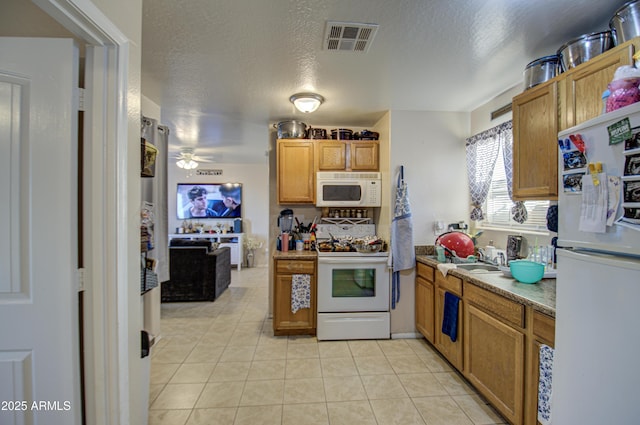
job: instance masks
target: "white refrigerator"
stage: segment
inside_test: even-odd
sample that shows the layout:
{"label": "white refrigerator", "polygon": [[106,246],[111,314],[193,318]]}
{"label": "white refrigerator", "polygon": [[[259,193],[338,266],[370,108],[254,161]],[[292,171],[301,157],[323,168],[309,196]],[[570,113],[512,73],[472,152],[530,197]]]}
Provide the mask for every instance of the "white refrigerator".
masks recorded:
{"label": "white refrigerator", "polygon": [[558,241],[556,294],[556,335],[553,365],[551,424],[556,425],[640,424],[640,243],[640,105],[636,104],[604,115],[559,133],[559,166]]}

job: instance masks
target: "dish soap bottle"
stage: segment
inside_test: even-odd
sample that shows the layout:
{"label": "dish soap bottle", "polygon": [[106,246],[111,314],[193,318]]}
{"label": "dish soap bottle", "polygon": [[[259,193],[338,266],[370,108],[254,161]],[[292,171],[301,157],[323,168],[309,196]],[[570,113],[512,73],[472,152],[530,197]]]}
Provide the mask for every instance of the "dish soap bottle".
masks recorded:
{"label": "dish soap bottle", "polygon": [[485,255],[487,260],[488,258],[488,261],[493,262],[493,260],[496,256],[497,255],[496,250],[496,248],[493,244],[493,240],[490,240],[488,245],[485,248]]}

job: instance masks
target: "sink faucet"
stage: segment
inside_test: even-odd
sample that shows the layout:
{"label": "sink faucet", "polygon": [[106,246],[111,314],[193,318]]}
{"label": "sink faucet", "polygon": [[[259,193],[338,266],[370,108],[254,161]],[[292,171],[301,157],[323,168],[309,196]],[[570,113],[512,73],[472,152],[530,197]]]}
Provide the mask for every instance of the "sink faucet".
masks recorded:
{"label": "sink faucet", "polygon": [[481,248],[477,248],[478,258],[478,259],[480,262],[484,262],[487,260],[485,251]]}
{"label": "sink faucet", "polygon": [[497,256],[495,260],[495,264],[502,266],[504,266],[506,265],[506,261],[505,256],[503,252],[498,252]]}

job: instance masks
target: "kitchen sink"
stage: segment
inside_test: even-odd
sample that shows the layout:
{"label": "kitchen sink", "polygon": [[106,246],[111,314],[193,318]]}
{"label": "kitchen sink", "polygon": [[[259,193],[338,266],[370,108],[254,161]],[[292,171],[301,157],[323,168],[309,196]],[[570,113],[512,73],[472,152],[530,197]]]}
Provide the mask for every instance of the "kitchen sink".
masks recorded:
{"label": "kitchen sink", "polygon": [[500,268],[494,265],[482,263],[469,263],[465,264],[456,264],[456,268],[459,269],[466,270],[470,272],[478,273],[491,272],[500,272]]}

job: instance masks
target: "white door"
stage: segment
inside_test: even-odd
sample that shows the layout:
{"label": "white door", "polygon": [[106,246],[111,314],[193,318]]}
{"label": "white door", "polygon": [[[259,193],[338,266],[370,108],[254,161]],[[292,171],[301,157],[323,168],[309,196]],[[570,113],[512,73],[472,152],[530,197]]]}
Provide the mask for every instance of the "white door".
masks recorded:
{"label": "white door", "polygon": [[77,184],[77,105],[73,92],[78,86],[78,52],[71,39],[0,38],[0,404],[0,424],[24,424],[71,425],[80,423],[80,392],[78,294],[75,274],[78,253]]}

